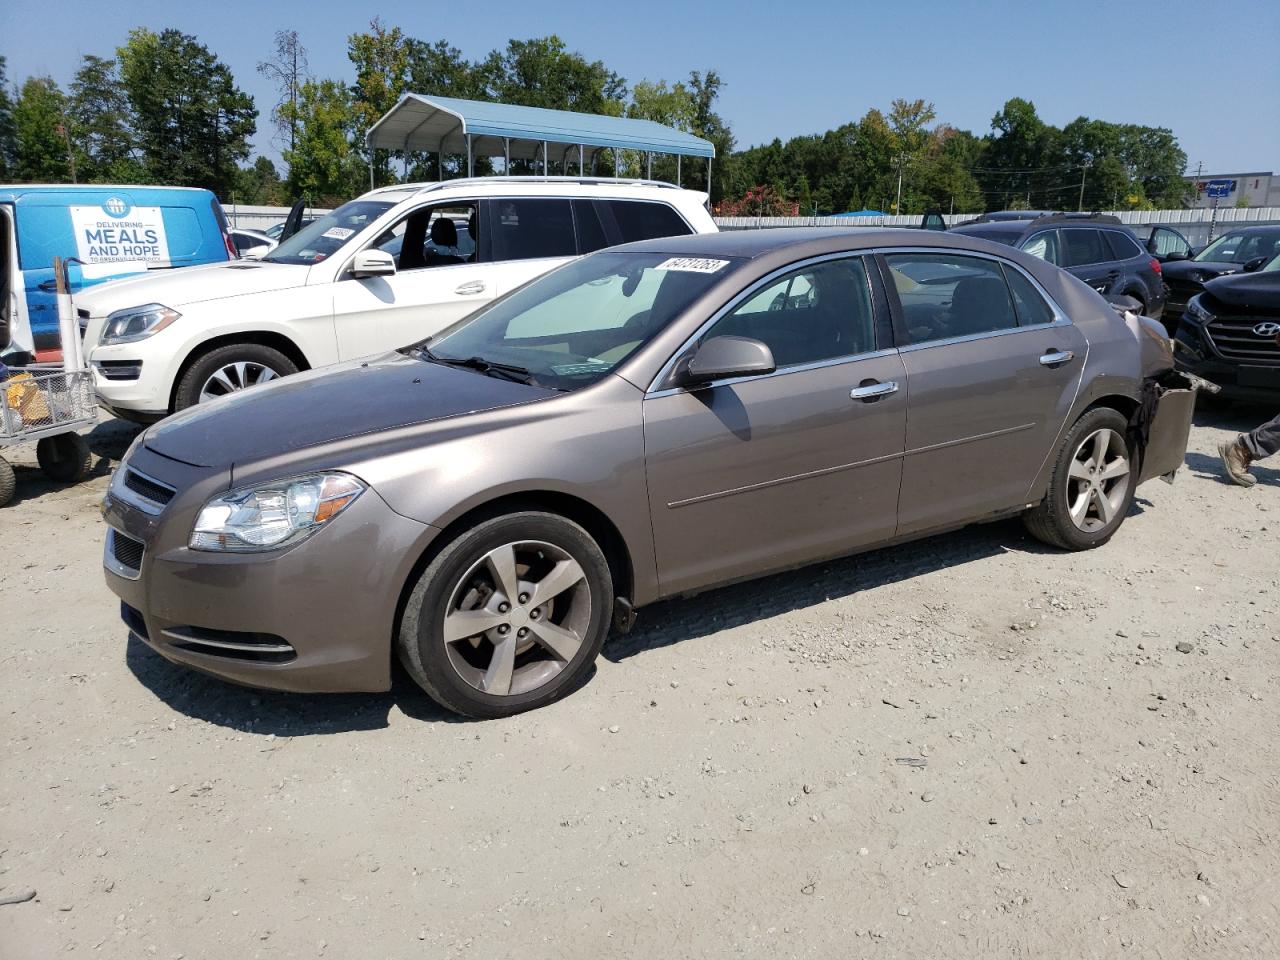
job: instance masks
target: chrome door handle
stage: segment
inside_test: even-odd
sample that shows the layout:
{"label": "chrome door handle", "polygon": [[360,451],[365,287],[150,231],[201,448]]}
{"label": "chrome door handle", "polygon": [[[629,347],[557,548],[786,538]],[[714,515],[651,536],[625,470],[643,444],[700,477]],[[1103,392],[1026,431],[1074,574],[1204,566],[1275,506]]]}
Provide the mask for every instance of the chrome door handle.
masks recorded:
{"label": "chrome door handle", "polygon": [[866,401],[897,392],[899,388],[897,381],[886,381],[888,382],[875,383],[854,388],[850,391],[850,399],[862,400]]}
{"label": "chrome door handle", "polygon": [[455,294],[460,295],[472,295],[482,293],[486,290],[486,284],[482,281],[472,281],[459,285],[455,290]]}
{"label": "chrome door handle", "polygon": [[1074,351],[1050,351],[1041,356],[1039,361],[1041,365],[1048,366],[1056,366],[1068,362],[1074,358]]}

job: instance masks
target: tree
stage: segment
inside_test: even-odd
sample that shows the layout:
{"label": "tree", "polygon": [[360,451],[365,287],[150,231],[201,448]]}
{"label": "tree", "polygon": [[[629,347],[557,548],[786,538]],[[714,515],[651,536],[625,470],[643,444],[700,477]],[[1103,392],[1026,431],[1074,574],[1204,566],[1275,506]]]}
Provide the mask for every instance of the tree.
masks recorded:
{"label": "tree", "polygon": [[233,202],[252,205],[284,205],[286,201],[282,184],[274,164],[268,158],[259,156],[250,167],[239,169],[235,190],[232,198]]}
{"label": "tree", "polygon": [[133,30],[118,52],[123,82],[134,117],[134,127],[148,178],[155,182],[210,188],[220,197],[228,197],[235,184],[239,162],[249,155],[248,138],[255,132],[257,111],[250,96],[236,87],[230,69],[193,37],[168,28],[159,35],[143,27]]}
{"label": "tree", "polygon": [[68,110],[81,179],[85,182],[136,182],[145,178],[145,172],[138,158],[131,123],[130,105],[115,60],[86,55],[71,84]]}
{"label": "tree", "polygon": [[27,182],[74,182],[76,177],[67,126],[66,98],[51,77],[30,77],[22,85],[12,112],[15,137],[15,154],[14,175],[17,180]]}
{"label": "tree", "polygon": [[627,92],[626,81],[599,61],[588,61],[580,54],[568,51],[563,41],[555,35],[521,41],[512,39],[505,50],[491,52],[479,69],[485,81],[486,99],[529,106],[616,116],[623,116]]}
{"label": "tree", "polygon": [[[274,39],[275,60],[259,61],[257,68],[259,73],[275,83],[279,92],[279,98],[272,111],[272,118],[280,137],[287,137],[288,148],[293,149],[296,142],[296,123],[288,118],[296,116],[300,86],[307,76],[308,70],[307,50],[300,42],[298,32],[291,30],[276,31]],[[283,109],[286,104],[291,108],[286,113]]]}
{"label": "tree", "polygon": [[1027,206],[1060,206],[1060,188],[1069,178],[1069,171],[1061,165],[1061,158],[1057,156],[1057,130],[1047,125],[1039,118],[1033,102],[1016,97],[1007,101],[991,122],[992,135],[987,137],[983,162],[986,168],[977,172],[989,203],[996,207],[1009,207],[1017,197],[1025,200]]}
{"label": "tree", "polygon": [[0,179],[7,180],[14,179],[14,172],[16,161],[16,139],[13,114],[14,105],[10,95],[6,72],[6,58],[0,55]]}
{"label": "tree", "polygon": [[894,212],[901,213],[901,192],[907,164],[918,161],[928,140],[928,125],[936,118],[936,111],[933,104],[920,99],[909,101],[900,98],[892,101],[888,121],[891,132],[898,178],[898,189]]}
{"label": "tree", "polygon": [[290,112],[298,131],[295,147],[285,152],[284,157],[289,166],[288,187],[291,198],[305,198],[314,205],[330,205],[343,202],[363,190],[365,173],[362,155],[353,144],[360,124],[350,89],[341,80],[306,80],[300,89],[296,113]]}

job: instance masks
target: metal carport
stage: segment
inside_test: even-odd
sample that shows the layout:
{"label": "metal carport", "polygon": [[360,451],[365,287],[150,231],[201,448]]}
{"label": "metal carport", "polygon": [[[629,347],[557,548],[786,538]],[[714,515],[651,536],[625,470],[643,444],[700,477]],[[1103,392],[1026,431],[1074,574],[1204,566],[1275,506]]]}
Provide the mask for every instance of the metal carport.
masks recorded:
{"label": "metal carport", "polygon": [[708,191],[715,146],[709,141],[653,121],[445,97],[407,93],[366,133],[366,146],[371,149],[467,156],[467,175],[473,175],[475,156],[502,157],[508,166],[512,159],[541,160],[544,174],[548,173],[550,160],[566,165],[575,153],[580,176],[603,148],[613,150],[616,170],[618,149],[646,153],[650,169],[653,153],[677,156],[677,183],[680,179],[680,159],[686,156],[706,158]]}

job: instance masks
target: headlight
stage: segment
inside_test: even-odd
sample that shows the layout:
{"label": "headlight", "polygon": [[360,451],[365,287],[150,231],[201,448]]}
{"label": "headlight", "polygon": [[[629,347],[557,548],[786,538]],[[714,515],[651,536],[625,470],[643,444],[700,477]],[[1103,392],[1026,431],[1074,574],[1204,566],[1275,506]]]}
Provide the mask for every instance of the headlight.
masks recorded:
{"label": "headlight", "polygon": [[1203,307],[1200,295],[1196,295],[1188,301],[1185,311],[1185,316],[1193,322],[1203,324],[1214,318],[1213,315]]}
{"label": "headlight", "polygon": [[99,339],[100,345],[111,345],[129,343],[141,340],[153,335],[166,327],[181,316],[178,312],[159,304],[149,304],[116,311],[108,316]]}
{"label": "headlight", "polygon": [[359,480],[347,474],[329,473],[290,479],[230,492],[207,503],[198,516],[189,543],[191,549],[220,552],[258,552],[272,549],[304,539],[340,513],[364,491],[365,487]]}

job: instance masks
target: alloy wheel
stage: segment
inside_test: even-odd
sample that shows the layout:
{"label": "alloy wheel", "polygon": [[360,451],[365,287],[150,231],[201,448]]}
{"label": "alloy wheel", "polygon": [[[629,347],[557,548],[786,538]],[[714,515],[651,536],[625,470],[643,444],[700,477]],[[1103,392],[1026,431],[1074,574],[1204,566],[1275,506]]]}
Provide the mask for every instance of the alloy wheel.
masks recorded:
{"label": "alloy wheel", "polygon": [[582,566],[563,549],[542,541],[523,541],[505,544],[489,551],[466,571],[451,592],[441,630],[449,661],[458,676],[479,692],[495,696],[509,696],[530,692],[550,682],[573,660],[585,641],[592,617],[592,591]]}
{"label": "alloy wheel", "polygon": [[1077,528],[1088,533],[1097,532],[1110,524],[1124,504],[1131,478],[1127,443],[1118,432],[1109,428],[1102,428],[1086,436],[1078,446],[1072,458],[1067,479],[1067,499],[1069,516]]}
{"label": "alloy wheel", "polygon": [[279,374],[271,368],[261,363],[250,361],[241,361],[227,364],[219,368],[210,375],[202,387],[197,402],[202,403],[279,378]]}

